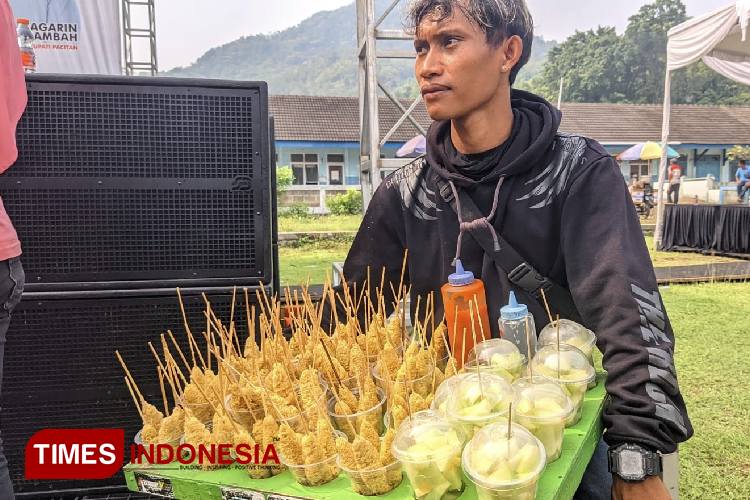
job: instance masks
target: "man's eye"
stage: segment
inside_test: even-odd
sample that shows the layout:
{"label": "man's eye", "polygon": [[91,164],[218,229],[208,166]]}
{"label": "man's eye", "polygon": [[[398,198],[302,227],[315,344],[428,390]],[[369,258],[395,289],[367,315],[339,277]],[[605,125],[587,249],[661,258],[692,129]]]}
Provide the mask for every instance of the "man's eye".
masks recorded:
{"label": "man's eye", "polygon": [[459,39],[455,37],[449,37],[445,39],[445,44],[446,46],[450,46],[454,45],[459,42]]}
{"label": "man's eye", "polygon": [[427,47],[423,45],[419,45],[421,46],[415,46],[415,51],[417,55],[424,55],[427,51]]}

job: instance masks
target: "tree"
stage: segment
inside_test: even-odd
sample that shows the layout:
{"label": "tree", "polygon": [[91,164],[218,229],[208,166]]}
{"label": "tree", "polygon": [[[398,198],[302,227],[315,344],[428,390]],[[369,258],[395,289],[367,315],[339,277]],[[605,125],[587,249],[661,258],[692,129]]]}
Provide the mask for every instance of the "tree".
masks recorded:
{"label": "tree", "polygon": [[555,102],[558,97],[560,78],[564,79],[564,100],[576,102],[616,102],[624,100],[622,76],[625,70],[622,66],[621,53],[622,42],[614,27],[601,27],[597,29],[583,32],[578,31],[563,43],[553,48],[550,52],[541,74],[533,79],[526,87]]}
{"label": "tree", "polygon": [[[637,13],[630,17],[628,26],[622,35],[618,35],[613,27],[600,27],[596,30],[577,32],[551,51],[540,76],[531,81],[526,87],[556,102],[561,77],[565,79],[564,100],[572,102],[661,103],[663,99],[668,31],[688,19],[682,0],[656,0],[652,3],[642,6]],[[672,100],[676,103],[699,104],[750,104],[750,88],[731,81],[699,62],[675,72],[672,83]]]}
{"label": "tree", "polygon": [[628,26],[622,38],[621,46],[627,73],[625,94],[628,102],[639,103],[654,103],[662,101],[666,66],[666,52],[668,32],[671,28],[688,20],[684,4],[679,0],[657,0],[653,3],[642,6],[636,14],[630,17]]}

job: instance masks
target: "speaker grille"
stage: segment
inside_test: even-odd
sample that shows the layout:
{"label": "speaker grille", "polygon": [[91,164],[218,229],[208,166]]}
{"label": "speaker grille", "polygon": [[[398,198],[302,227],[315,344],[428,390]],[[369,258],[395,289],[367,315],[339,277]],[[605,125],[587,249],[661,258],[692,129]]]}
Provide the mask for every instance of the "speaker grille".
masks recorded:
{"label": "speaker grille", "polygon": [[3,199],[24,247],[24,262],[31,291],[54,291],[72,289],[162,288],[180,280],[182,286],[223,286],[272,282],[271,188],[269,127],[265,84],[191,80],[96,77],[67,78],[56,75],[36,75],[27,80],[29,104],[16,132],[20,159],[0,180]]}
{"label": "speaker grille", "polygon": [[257,148],[253,126],[259,126],[253,114],[259,102],[259,90],[241,91],[190,87],[104,86],[96,84],[74,88],[49,85],[31,85],[28,92],[29,104],[17,132],[19,159],[17,166],[9,173],[13,176],[50,177],[231,178],[239,174],[253,176],[254,152]]}

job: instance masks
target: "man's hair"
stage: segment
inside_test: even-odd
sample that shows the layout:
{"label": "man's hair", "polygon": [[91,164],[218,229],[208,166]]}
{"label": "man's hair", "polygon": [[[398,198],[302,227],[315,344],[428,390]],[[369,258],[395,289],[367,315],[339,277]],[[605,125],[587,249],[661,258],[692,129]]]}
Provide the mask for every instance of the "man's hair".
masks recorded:
{"label": "man's hair", "polygon": [[525,0],[412,0],[409,6],[407,21],[409,31],[414,34],[425,17],[434,16],[438,21],[442,21],[452,16],[454,8],[458,9],[484,32],[488,43],[498,47],[505,39],[515,35],[519,36],[523,42],[523,49],[521,57],[510,73],[510,83],[513,84],[519,71],[530,59],[534,31],[532,17],[527,7]]}

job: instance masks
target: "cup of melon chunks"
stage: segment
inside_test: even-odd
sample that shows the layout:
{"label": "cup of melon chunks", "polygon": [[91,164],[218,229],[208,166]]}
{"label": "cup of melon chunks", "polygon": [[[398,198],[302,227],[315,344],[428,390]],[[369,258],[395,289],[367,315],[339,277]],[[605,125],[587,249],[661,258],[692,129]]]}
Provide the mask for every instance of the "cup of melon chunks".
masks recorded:
{"label": "cup of melon chunks", "polygon": [[417,500],[453,500],[459,497],[464,487],[461,466],[461,454],[466,438],[462,431],[448,422],[444,417],[433,411],[423,411],[414,415],[412,419],[405,420],[399,428],[392,446],[392,453],[403,465]]}
{"label": "cup of melon chunks", "polygon": [[476,431],[489,424],[507,419],[509,408],[513,400],[513,390],[511,385],[500,376],[490,373],[483,373],[463,373],[456,376],[458,379],[448,399],[446,409],[448,420],[455,425],[459,426],[468,437],[473,436]]}
{"label": "cup of melon chunks", "polygon": [[478,431],[464,449],[462,457],[463,468],[467,476],[476,486],[478,500],[533,500],[536,495],[537,482],[543,471],[546,463],[544,446],[534,435],[518,424],[512,424],[509,433],[507,421],[490,425]]}
{"label": "cup of melon chunks", "polygon": [[542,377],[537,376],[522,378],[513,383],[515,394],[513,409],[513,421],[524,427],[537,437],[545,447],[547,464],[559,459],[561,453],[566,419],[573,411],[572,402],[560,385]]}
{"label": "cup of melon chunks", "polygon": [[[593,356],[593,351],[596,341],[596,337],[594,333],[582,325],[570,320],[562,319],[559,322],[559,329],[560,343],[573,346],[579,349],[585,354],[588,359],[590,364],[594,367]],[[538,346],[553,345],[557,345],[557,340],[558,322],[554,321],[543,328],[539,336],[538,341]],[[591,384],[589,388],[594,387]]]}
{"label": "cup of melon chunks", "polygon": [[566,419],[566,427],[573,426],[580,421],[584,397],[589,384],[595,380],[595,372],[584,353],[576,347],[560,344],[559,351],[557,346],[546,346],[538,350],[532,361],[532,372],[559,384],[570,398],[573,405],[573,411]]}
{"label": "cup of melon chunks", "polygon": [[443,417],[447,417],[447,409],[448,401],[452,394],[457,383],[461,380],[461,376],[453,376],[444,380],[438,387],[435,393],[430,409],[439,414]]}
{"label": "cup of melon chunks", "polygon": [[500,376],[510,383],[519,378],[523,373],[526,366],[526,358],[520,352],[516,345],[504,339],[491,339],[480,343],[471,350],[468,356],[467,361],[464,366],[464,371],[470,372],[478,367],[480,371],[493,373]]}

